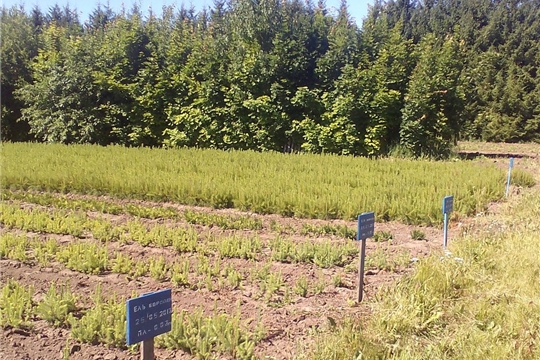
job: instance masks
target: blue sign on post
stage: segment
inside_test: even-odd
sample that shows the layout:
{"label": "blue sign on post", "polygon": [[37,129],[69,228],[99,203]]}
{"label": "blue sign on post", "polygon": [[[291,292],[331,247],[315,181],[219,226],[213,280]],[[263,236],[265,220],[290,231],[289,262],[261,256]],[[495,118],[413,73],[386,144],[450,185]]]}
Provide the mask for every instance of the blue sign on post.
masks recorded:
{"label": "blue sign on post", "polygon": [[364,276],[365,251],[366,247],[366,239],[374,235],[375,216],[373,211],[368,213],[364,213],[358,216],[357,240],[362,242],[360,251],[359,274],[358,302],[361,302],[363,298]]}
{"label": "blue sign on post", "polygon": [[443,201],[443,214],[448,214],[452,212],[453,210],[453,204],[454,200],[453,196],[446,196]]}
{"label": "blue sign on post", "polygon": [[171,289],[167,289],[161,291],[145,294],[137,298],[131,299],[127,301],[127,345],[131,345],[146,340],[156,337],[158,335],[171,331],[172,319],[172,302]]}
{"label": "blue sign on post", "polygon": [[453,196],[446,196],[443,200],[443,208],[444,222],[443,247],[446,249],[448,241],[448,216],[453,210],[453,206],[454,200]]}
{"label": "blue sign on post", "polygon": [[506,190],[506,196],[507,198],[509,194],[509,190],[511,179],[511,175],[512,169],[514,165],[514,157],[510,158],[508,173],[507,179]]}
{"label": "blue sign on post", "polygon": [[374,235],[374,231],[375,217],[374,212],[370,212],[368,213],[364,213],[358,216],[358,223],[357,240],[364,240]]}

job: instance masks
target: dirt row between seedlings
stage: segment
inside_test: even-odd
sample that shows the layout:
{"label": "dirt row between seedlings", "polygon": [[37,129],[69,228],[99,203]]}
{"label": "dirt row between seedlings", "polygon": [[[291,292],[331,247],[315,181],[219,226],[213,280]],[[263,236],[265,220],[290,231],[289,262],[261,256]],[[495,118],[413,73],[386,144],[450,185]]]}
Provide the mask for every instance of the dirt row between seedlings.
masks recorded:
{"label": "dirt row between seedlings", "polygon": [[[172,208],[181,213],[185,211],[191,211],[235,217],[246,216],[260,220],[263,225],[261,230],[223,230],[216,226],[211,227],[190,224],[183,219],[148,219],[137,217],[137,219],[150,225],[155,224],[165,224],[196,227],[201,232],[205,230],[215,231],[223,233],[234,233],[257,234],[263,239],[274,238],[279,235],[299,241],[310,239],[310,240],[330,238],[339,239],[335,236],[325,235],[302,234],[303,225],[320,226],[328,225],[333,226],[345,226],[351,229],[356,229],[358,222],[337,219],[331,220],[311,219],[288,217],[274,214],[262,215],[257,213],[241,211],[237,209],[217,209],[205,207],[183,205],[167,202],[155,202],[143,200],[121,199],[108,196],[99,196],[71,194],[54,194],[55,196],[78,200],[91,200],[104,201],[119,205],[133,204],[151,208]],[[425,254],[426,244],[413,240],[410,235],[412,230],[420,230],[426,234],[427,249],[431,249],[433,246],[438,247],[442,242],[442,227],[434,227],[414,225],[408,225],[395,221],[388,222],[376,222],[375,227],[375,232],[382,231],[390,232],[393,237],[393,242],[401,244],[410,243],[407,247],[412,251],[412,256]],[[90,211],[86,213],[91,217],[105,218],[120,224],[124,223],[136,217],[125,214],[114,215],[95,211]],[[459,234],[461,225],[468,219],[461,219],[451,224],[450,235]],[[22,201],[25,207],[47,208],[46,206],[42,206]],[[284,232],[272,230],[272,224],[277,224]]]}
{"label": "dirt row between seedlings", "polygon": [[[257,346],[257,352],[262,356],[274,356],[278,358],[288,358],[294,351],[298,341],[308,341],[307,334],[309,329],[324,328],[330,317],[339,321],[345,318],[357,318],[368,309],[361,307],[351,307],[348,300],[355,295],[355,288],[336,287],[329,285],[322,294],[309,296],[305,299],[296,295],[291,303],[280,307],[274,307],[252,297],[257,289],[250,285],[237,289],[219,289],[212,291],[205,289],[192,290],[188,288],[176,287],[168,281],[159,282],[146,276],[131,280],[123,275],[111,273],[100,275],[88,275],[69,270],[58,264],[42,268],[9,260],[0,260],[2,286],[7,279],[13,279],[24,285],[34,286],[36,300],[42,298],[52,282],[60,284],[69,284],[71,291],[79,296],[83,300],[89,299],[96,290],[98,283],[102,288],[104,294],[115,294],[123,298],[164,288],[173,288],[173,302],[175,308],[190,311],[202,308],[206,314],[211,314],[215,309],[233,315],[239,310],[244,321],[249,324],[260,318],[267,332],[267,336]],[[68,340],[68,331],[63,331],[61,336],[57,335],[45,341],[41,341],[45,324],[39,321],[34,330],[21,332],[10,330],[4,331],[8,359],[31,358],[55,359]],[[278,263],[281,272],[287,266],[289,271],[283,275],[285,279],[291,274],[297,276],[301,273],[312,274],[314,270],[308,266],[296,266]],[[43,343],[38,350],[33,345],[36,339]],[[386,281],[389,281],[398,274],[385,274]],[[109,353],[110,349],[97,345],[101,352]],[[367,292],[368,296],[374,296],[372,287]],[[50,333],[51,329],[46,329],[45,334]],[[53,357],[47,357],[47,353],[52,353]],[[125,351],[126,358],[132,358]]]}
{"label": "dirt row between seedlings", "polygon": [[[216,290],[179,288],[167,281],[159,282],[149,277],[130,279],[124,275],[108,273],[103,275],[86,275],[69,270],[59,263],[45,267],[8,260],[0,260],[2,286],[9,279],[14,279],[25,285],[32,285],[35,289],[37,298],[43,296],[52,281],[60,283],[68,282],[73,292],[79,294],[82,298],[90,296],[99,283],[108,294],[112,292],[127,298],[132,296],[169,287],[173,288],[173,306],[178,309],[192,310],[201,307],[208,313],[216,308],[234,315],[239,305],[243,320],[255,319],[260,316],[268,334],[255,348],[260,357],[268,356],[283,359],[292,357],[298,349],[311,343],[310,330],[327,328],[330,317],[338,322],[344,319],[363,319],[369,312],[369,300],[374,297],[379,287],[395,280],[400,274],[370,269],[366,272],[366,302],[358,306],[351,306],[351,300],[356,298],[357,272],[344,272],[342,268],[320,269],[310,264],[286,264],[272,261],[271,272],[281,272],[288,286],[302,276],[314,281],[321,272],[328,283],[324,293],[303,298],[296,295],[291,303],[280,307],[274,307],[252,296],[258,290],[248,283],[243,289],[220,289]],[[2,336],[5,352],[3,359],[58,359],[67,343],[72,353],[71,359],[137,359],[137,355],[126,350],[110,349],[104,346],[78,344],[69,338],[69,330],[49,327],[44,321],[36,320],[33,330],[4,329]],[[411,258],[424,256],[441,247],[442,240],[441,229],[421,228],[426,234],[427,241],[417,241],[410,238],[410,230],[419,228],[396,223],[376,224],[376,231],[391,231],[394,240],[382,244],[367,240],[367,255],[381,247],[389,256],[404,249],[410,252]],[[173,249],[146,247],[133,243],[124,244],[114,242],[106,244],[110,251],[118,251],[140,261],[161,255],[171,262],[178,257],[195,255],[184,254],[178,255]],[[356,222],[295,219],[271,215],[266,216],[249,214],[263,219],[265,227],[257,231],[234,231],[249,234],[256,234],[265,240],[276,236],[266,225],[272,220],[299,228],[305,223],[318,224],[341,224],[354,228]],[[81,239],[69,236],[23,233],[19,234],[38,236],[44,240],[50,236],[65,244],[83,241],[94,241],[87,238]],[[192,357],[182,352],[159,349],[157,355],[159,359],[169,358],[182,359]],[[222,259],[222,265],[232,264],[238,268],[248,269],[259,264],[239,259]],[[223,210],[177,206],[181,210],[187,209],[224,214],[244,214],[231,209]],[[336,287],[331,284],[332,275],[341,272],[346,287]],[[296,234],[290,236],[296,241],[315,241],[312,237]],[[197,225],[200,231],[211,231],[224,234],[232,232]],[[119,222],[126,221],[131,217],[124,215],[109,216]],[[157,203],[143,202],[147,205],[161,206]],[[456,233],[460,230],[455,227],[452,231]],[[357,264],[358,260],[354,259],[352,263]],[[99,213],[92,215],[103,216]]]}

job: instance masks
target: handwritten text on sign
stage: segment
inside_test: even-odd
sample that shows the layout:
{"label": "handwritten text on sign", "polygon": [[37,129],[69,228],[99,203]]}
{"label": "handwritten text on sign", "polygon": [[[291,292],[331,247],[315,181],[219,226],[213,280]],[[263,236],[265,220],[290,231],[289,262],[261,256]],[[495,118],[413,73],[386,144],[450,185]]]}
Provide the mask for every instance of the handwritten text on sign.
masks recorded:
{"label": "handwritten text on sign", "polygon": [[127,301],[127,345],[131,345],[167,332],[171,331],[172,311],[172,303],[171,290],[168,289],[143,295],[137,298],[131,299]]}
{"label": "handwritten text on sign", "polygon": [[448,214],[452,212],[453,210],[453,204],[454,200],[453,196],[446,196],[443,200],[443,214]]}
{"label": "handwritten text on sign", "polygon": [[373,236],[374,232],[375,216],[373,211],[368,213],[364,213],[358,216],[358,225],[357,240],[364,240]]}

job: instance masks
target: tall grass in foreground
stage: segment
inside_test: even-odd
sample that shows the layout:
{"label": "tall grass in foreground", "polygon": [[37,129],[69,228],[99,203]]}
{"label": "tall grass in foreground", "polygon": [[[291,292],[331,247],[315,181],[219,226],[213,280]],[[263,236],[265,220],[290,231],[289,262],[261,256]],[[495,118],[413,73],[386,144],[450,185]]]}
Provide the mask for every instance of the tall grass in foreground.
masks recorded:
{"label": "tall grass in foreground", "polygon": [[351,322],[338,327],[332,334],[321,335],[313,352],[299,357],[309,359],[527,359],[540,359],[540,264],[538,256],[540,252],[540,190],[536,191],[510,203],[503,215],[485,217],[481,230],[465,235],[451,245],[452,256],[436,254],[421,261],[413,273],[381,292],[373,305],[374,309],[369,321],[363,325]]}
{"label": "tall grass in foreground", "polygon": [[244,152],[225,152],[216,150],[127,148],[118,146],[102,147],[87,145],[64,145],[19,143],[5,143],[2,150],[3,166],[1,177],[3,187],[15,189],[28,189],[99,194],[108,194],[114,196],[158,200],[169,200],[186,204],[212,206],[217,208],[231,207],[263,213],[277,213],[282,215],[315,218],[338,218],[351,219],[365,211],[375,211],[379,221],[398,220],[408,223],[432,224],[441,220],[441,199],[450,193],[456,197],[455,210],[462,214],[471,214],[484,209],[487,202],[499,199],[504,195],[505,173],[495,167],[471,162],[439,162],[386,159],[376,160],[341,156]]}

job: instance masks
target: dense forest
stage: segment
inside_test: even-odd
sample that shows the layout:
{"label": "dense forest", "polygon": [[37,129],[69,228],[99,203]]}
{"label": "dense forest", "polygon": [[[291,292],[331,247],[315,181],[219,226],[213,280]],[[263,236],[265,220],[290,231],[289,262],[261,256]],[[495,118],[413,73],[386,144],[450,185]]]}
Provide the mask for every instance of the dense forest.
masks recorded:
{"label": "dense forest", "polygon": [[86,20],[79,19],[74,8],[55,6],[49,9],[1,8],[1,70],[2,140],[74,143],[121,144],[128,146],[182,146],[225,149],[245,149],[369,155],[379,155],[397,149],[415,156],[445,157],[457,139],[477,139],[512,142],[540,140],[540,0],[376,0],[360,27],[350,16],[345,0],[337,11],[330,11],[322,0],[317,5],[308,0],[215,0],[213,5],[197,13],[193,8],[165,7],[159,16],[151,12],[144,14],[136,7],[116,13],[106,6],[97,6]]}

